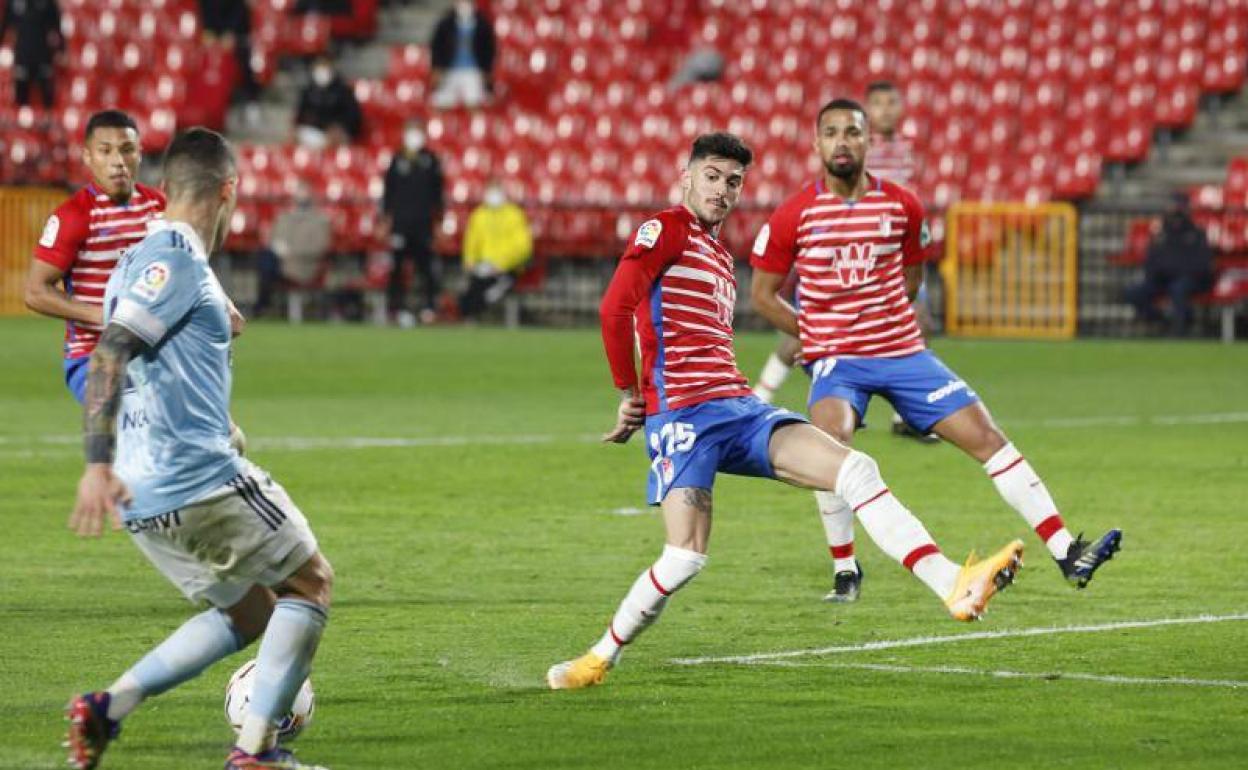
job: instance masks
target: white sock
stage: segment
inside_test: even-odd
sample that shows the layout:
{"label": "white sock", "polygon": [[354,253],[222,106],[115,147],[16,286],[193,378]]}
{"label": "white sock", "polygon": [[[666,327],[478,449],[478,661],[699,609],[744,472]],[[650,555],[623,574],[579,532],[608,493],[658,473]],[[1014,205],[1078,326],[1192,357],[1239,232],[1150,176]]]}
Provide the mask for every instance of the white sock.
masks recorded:
{"label": "white sock", "polygon": [[767,403],[771,402],[775,394],[784,384],[791,370],[791,366],[785,363],[773,352],[769,357],[753,389],[755,396]]}
{"label": "white sock", "polygon": [[1055,504],[1043,482],[1012,443],[1007,443],[984,464],[984,469],[988,473],[1001,497],[1022,516],[1046,545],[1054,559],[1065,559],[1073,538],[1067,530]]}
{"label": "white sock", "polygon": [[836,483],[836,493],[842,497],[861,521],[868,534],[882,550],[912,572],[943,600],[952,594],[960,568],[943,555],[921,523],[890,492],[881,477],[875,460],[860,452],[852,450],[842,464]]}
{"label": "white sock", "polygon": [[853,511],[840,496],[832,492],[816,491],[815,496],[832,558],[834,562],[834,572],[850,571],[857,572],[858,567],[854,552],[854,529]]}
{"label": "white sock", "polygon": [[706,555],[666,544],[660,558],[646,571],[639,576],[622,602],[602,638],[591,650],[614,665],[618,660],[624,647],[656,620],[666,604],[668,597],[695,577],[706,564]]}

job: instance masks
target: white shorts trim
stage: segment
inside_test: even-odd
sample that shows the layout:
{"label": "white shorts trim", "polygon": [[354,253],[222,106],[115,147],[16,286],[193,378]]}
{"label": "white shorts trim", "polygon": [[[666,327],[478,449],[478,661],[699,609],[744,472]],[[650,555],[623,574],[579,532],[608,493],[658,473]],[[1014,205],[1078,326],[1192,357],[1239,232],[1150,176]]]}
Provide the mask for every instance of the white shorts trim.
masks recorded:
{"label": "white shorts trim", "polygon": [[244,459],[244,471],[205,497],[181,509],[125,524],[135,543],[148,559],[193,602],[206,602],[222,609],[235,605],[255,585],[273,586],[285,580],[318,551],[318,544],[303,514],[277,482],[264,470]]}

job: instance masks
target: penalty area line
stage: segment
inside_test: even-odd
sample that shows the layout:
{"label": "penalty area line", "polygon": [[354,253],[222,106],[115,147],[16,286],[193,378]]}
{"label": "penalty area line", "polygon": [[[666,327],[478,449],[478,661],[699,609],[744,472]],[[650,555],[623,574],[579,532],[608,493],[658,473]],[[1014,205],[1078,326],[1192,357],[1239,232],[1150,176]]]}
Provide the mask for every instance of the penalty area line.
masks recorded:
{"label": "penalty area line", "polygon": [[753,662],[745,665],[802,669],[807,668],[820,668],[908,674],[936,674],[981,676],[1006,679],[1045,680],[1052,681],[1071,680],[1113,684],[1140,685],[1171,685],[1228,688],[1235,689],[1248,687],[1248,681],[1181,677],[1142,677],[1094,674],[1078,672],[1029,672],[970,668],[957,666],[921,666],[886,664],[828,662],[805,662],[768,660]]}
{"label": "penalty area line", "polygon": [[670,660],[672,664],[689,666],[713,664],[749,664],[798,658],[937,645],[961,642],[1067,634],[1096,633],[1116,630],[1149,628],[1169,626],[1243,621],[1248,620],[1248,612],[1228,615],[1204,615],[1185,617],[1113,622],[1089,625],[1038,627],[937,636],[927,636],[890,640],[882,640],[857,644],[741,655],[677,658]]}

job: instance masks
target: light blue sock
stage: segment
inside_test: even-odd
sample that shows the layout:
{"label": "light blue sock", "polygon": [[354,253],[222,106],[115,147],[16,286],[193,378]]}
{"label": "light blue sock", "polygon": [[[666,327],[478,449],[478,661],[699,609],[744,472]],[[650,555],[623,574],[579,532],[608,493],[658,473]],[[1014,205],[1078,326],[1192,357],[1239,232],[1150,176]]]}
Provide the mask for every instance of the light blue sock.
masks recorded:
{"label": "light blue sock", "polygon": [[265,631],[257,657],[256,677],[250,701],[249,712],[274,723],[289,711],[300,688],[310,672],[312,661],[327,620],[327,610],[315,603],[296,599],[279,599]]}
{"label": "light blue sock", "polygon": [[195,677],[214,663],[240,650],[245,646],[227,615],[218,609],[211,609],[191,618],[131,668],[121,680],[136,682],[143,698],[159,694]]}

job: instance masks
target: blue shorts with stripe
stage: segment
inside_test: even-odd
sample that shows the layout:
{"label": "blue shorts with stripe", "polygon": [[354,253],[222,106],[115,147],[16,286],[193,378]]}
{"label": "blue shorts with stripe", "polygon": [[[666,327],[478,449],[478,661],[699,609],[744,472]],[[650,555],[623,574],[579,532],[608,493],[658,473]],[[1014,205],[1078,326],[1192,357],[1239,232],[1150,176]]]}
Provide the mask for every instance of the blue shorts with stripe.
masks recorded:
{"label": "blue shorts with stripe", "polygon": [[82,404],[85,399],[85,388],[90,356],[82,356],[76,358],[64,359],[63,364],[63,369],[66,386],[78,403]]}
{"label": "blue shorts with stripe", "polygon": [[862,424],[871,396],[880,395],[891,403],[905,422],[918,431],[927,432],[938,422],[967,406],[978,402],[979,398],[969,386],[930,351],[926,350],[907,356],[889,358],[827,357],[805,366],[812,379],[808,407],[826,398],[838,398],[849,402]]}
{"label": "blue shorts with stripe", "polygon": [[689,407],[659,413],[646,417],[645,431],[651,463],[647,486],[647,502],[652,505],[659,505],[671,489],[686,487],[712,489],[716,473],[775,478],[769,455],[770,438],[775,429],[785,424],[807,421],[801,415],[763,402],[753,396],[709,400]]}

